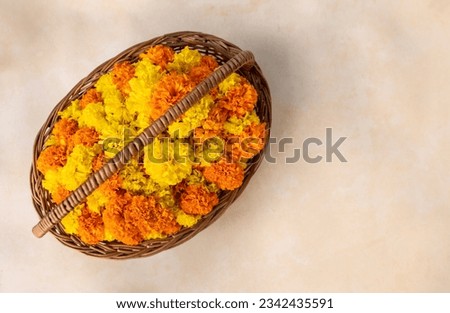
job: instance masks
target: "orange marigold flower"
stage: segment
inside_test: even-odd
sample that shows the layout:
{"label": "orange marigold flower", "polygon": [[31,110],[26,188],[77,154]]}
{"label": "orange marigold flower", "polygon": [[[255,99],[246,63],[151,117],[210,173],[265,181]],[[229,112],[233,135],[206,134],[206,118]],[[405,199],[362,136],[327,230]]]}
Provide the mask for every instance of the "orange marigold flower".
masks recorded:
{"label": "orange marigold flower", "polygon": [[97,92],[95,88],[91,88],[83,95],[79,102],[79,105],[81,109],[84,109],[87,105],[91,103],[95,103],[102,102],[102,98],[100,93]]}
{"label": "orange marigold flower", "polygon": [[52,133],[55,136],[57,144],[62,145],[67,145],[69,142],[70,137],[73,136],[78,129],[78,125],[76,121],[75,120],[63,118],[56,123],[55,124]]}
{"label": "orange marigold flower", "polygon": [[97,213],[90,210],[85,206],[83,209],[78,221],[79,222],[78,233],[82,241],[88,244],[96,244],[103,240],[104,240],[104,224],[101,215]]}
{"label": "orange marigold flower", "polygon": [[241,186],[244,178],[244,172],[243,168],[239,165],[235,163],[230,163],[225,160],[220,161],[204,168],[203,174],[206,180],[210,182],[215,183],[220,189],[225,190],[233,190]]}
{"label": "orange marigold flower", "polygon": [[131,202],[124,212],[125,219],[131,221],[139,230],[143,236],[144,236],[154,230],[160,233],[169,235],[177,232],[181,227],[176,221],[176,216],[172,211],[164,208],[159,204],[156,201],[154,197],[139,196],[133,196]]}
{"label": "orange marigold flower", "polygon": [[203,215],[207,214],[212,211],[213,207],[218,204],[219,200],[215,192],[209,192],[201,183],[196,185],[189,185],[184,191],[181,195],[180,206],[183,211],[188,214],[198,214]]}
{"label": "orange marigold flower", "polygon": [[67,160],[67,155],[65,146],[50,146],[41,152],[37,160],[36,166],[39,171],[45,175],[48,170],[53,169],[64,166]]}
{"label": "orange marigold flower", "polygon": [[199,65],[192,68],[188,74],[191,80],[196,84],[200,83],[203,80],[214,71],[214,69],[218,67],[218,66],[217,62],[214,57],[210,56],[202,56],[202,57],[201,61]]}
{"label": "orange marigold flower", "polygon": [[134,76],[135,72],[135,68],[130,62],[126,61],[124,62],[115,64],[112,71],[112,78],[113,82],[121,93],[125,96],[128,96],[131,90],[129,84],[130,78],[131,80]]}
{"label": "orange marigold flower", "polygon": [[120,177],[119,174],[115,173],[98,187],[98,190],[101,191],[104,195],[110,199],[116,198],[121,185],[122,185],[122,182]]}
{"label": "orange marigold flower", "polygon": [[159,82],[158,82],[152,95],[151,102],[152,105],[151,118],[155,120],[165,113],[167,109],[176,103],[184,97],[194,86],[191,82],[186,75],[178,74],[175,71],[163,77]]}
{"label": "orange marigold flower", "polygon": [[152,231],[156,231],[160,233],[169,235],[177,232],[181,227],[176,221],[176,217],[172,211],[163,208],[156,202],[154,197],[137,196],[133,196],[128,193],[125,193],[116,197],[106,205],[106,208],[103,213],[103,219],[107,230],[117,239],[129,245],[135,245],[142,241],[146,235]]}
{"label": "orange marigold flower", "polygon": [[92,170],[95,172],[102,168],[105,163],[105,156],[103,152],[94,157],[92,165]]}
{"label": "orange marigold flower", "polygon": [[251,112],[254,108],[257,101],[257,92],[253,86],[249,82],[243,78],[241,84],[237,85],[229,90],[220,102],[223,107],[230,111],[232,115],[239,117],[243,117],[246,113]]}
{"label": "orange marigold flower", "polygon": [[229,118],[229,111],[222,106],[219,103],[210,110],[208,117],[202,124],[202,125],[194,130],[194,138],[201,143],[211,138],[219,136],[222,132],[225,121]]}
{"label": "orange marigold flower", "polygon": [[150,48],[144,53],[140,54],[140,59],[148,58],[153,64],[158,65],[164,70],[165,69],[166,69],[167,64],[173,62],[175,53],[174,53],[173,49],[167,46],[159,45]]}
{"label": "orange marigold flower", "polygon": [[231,137],[227,138],[227,147],[226,151],[229,152],[229,156],[233,161],[237,162],[241,162],[251,158],[254,156],[264,148],[266,135],[266,126],[265,122],[260,124],[252,124],[246,127],[240,135],[239,137]]}
{"label": "orange marigold flower", "polygon": [[125,219],[124,212],[125,208],[131,200],[131,195],[127,193],[124,193],[112,199],[106,204],[105,209],[102,214],[105,228],[113,237],[122,242],[129,245],[136,245],[143,240],[143,236],[141,234],[139,230],[136,226]]}
{"label": "orange marigold flower", "polygon": [[62,186],[59,186],[56,191],[56,192],[52,194],[52,199],[55,204],[59,204],[61,203],[69,196],[70,192]]}
{"label": "orange marigold flower", "polygon": [[199,127],[194,130],[194,139],[196,143],[202,143],[209,139],[213,138],[218,136],[220,132],[215,130],[207,129],[202,128],[204,127]]}
{"label": "orange marigold flower", "polygon": [[99,136],[97,132],[92,128],[88,127],[83,127],[79,129],[78,129],[73,136],[69,138],[68,148],[68,152],[72,150],[74,146],[79,145],[79,144],[91,147],[98,142],[99,138]]}

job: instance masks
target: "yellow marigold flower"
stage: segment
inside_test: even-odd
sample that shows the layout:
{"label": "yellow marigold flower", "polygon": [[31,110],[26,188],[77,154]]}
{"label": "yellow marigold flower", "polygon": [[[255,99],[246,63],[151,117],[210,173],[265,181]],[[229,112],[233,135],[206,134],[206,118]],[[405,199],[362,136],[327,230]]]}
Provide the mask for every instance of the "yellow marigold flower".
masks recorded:
{"label": "yellow marigold flower", "polygon": [[122,123],[130,121],[130,116],[127,111],[122,94],[119,90],[114,83],[113,73],[109,73],[101,76],[95,85],[97,91],[101,93],[103,99],[105,116],[106,120],[110,122],[118,122]]}
{"label": "yellow marigold flower", "polygon": [[43,187],[51,194],[57,193],[58,188],[63,185],[60,181],[60,169],[49,169],[51,170],[47,170],[44,176],[44,178],[42,182]]}
{"label": "yellow marigold flower", "polygon": [[89,177],[92,169],[92,162],[94,158],[98,153],[98,147],[88,147],[81,145],[76,145],[68,157],[67,162],[64,167],[59,170],[59,180],[61,183],[67,190],[72,191],[74,190]]}
{"label": "yellow marigold flower", "polygon": [[122,181],[122,188],[133,193],[139,194],[142,193],[146,195],[150,195],[158,189],[158,187],[154,181],[145,173],[143,168],[138,163],[134,158],[120,171],[120,177]]}
{"label": "yellow marigold flower", "polygon": [[160,188],[156,190],[155,191],[154,196],[158,203],[164,208],[169,209],[173,208],[176,204],[176,200],[171,188],[166,188],[162,189]]}
{"label": "yellow marigold flower", "polygon": [[183,211],[188,214],[194,214],[205,215],[212,211],[213,207],[218,204],[219,201],[216,193],[210,192],[204,186],[200,184],[194,185],[188,185],[184,191],[181,195],[180,206]]}
{"label": "yellow marigold flower", "polygon": [[183,210],[179,209],[175,211],[176,219],[177,223],[184,227],[191,227],[195,225],[201,218],[201,215],[194,215],[185,213]]}
{"label": "yellow marigold flower", "polygon": [[153,230],[152,230],[147,233],[143,235],[143,239],[145,240],[158,239],[166,238],[168,236]]}
{"label": "yellow marigold flower", "polygon": [[135,119],[131,121],[131,125],[141,131],[150,125],[151,118],[150,117],[151,107],[149,103],[154,89],[162,75],[159,71],[158,67],[151,63],[150,59],[144,59],[141,61],[137,62],[135,72],[135,77],[129,81],[130,91],[129,96],[126,100],[125,104],[129,114],[135,116]]}
{"label": "yellow marigold flower", "polygon": [[113,82],[124,97],[128,96],[131,89],[129,83],[129,82],[134,76],[135,72],[135,68],[130,62],[126,61],[124,62],[115,64],[111,73]]}
{"label": "yellow marigold flower", "polygon": [[176,71],[180,73],[187,73],[195,66],[199,65],[203,56],[196,50],[191,50],[187,45],[183,50],[175,54],[173,62],[167,65],[167,68],[172,71]]}
{"label": "yellow marigold flower", "polygon": [[257,116],[255,111],[250,112],[252,113],[246,113],[244,117],[240,118],[239,118],[235,116],[231,116],[224,124],[224,130],[233,135],[239,135],[243,132],[244,128],[245,128],[253,124],[259,124],[260,122],[259,117]]}
{"label": "yellow marigold flower", "polygon": [[210,110],[214,103],[213,98],[209,95],[205,95],[199,102],[195,104],[189,109],[185,112],[181,120],[173,123],[168,127],[168,131],[171,136],[177,138],[185,138],[189,136],[193,129],[200,127],[202,123],[208,116]]}
{"label": "yellow marigold flower", "polygon": [[109,127],[108,122],[106,119],[106,114],[103,105],[100,103],[90,103],[81,111],[81,115],[78,119],[78,123],[80,127],[87,127],[94,128],[99,134],[103,135],[103,131]]}
{"label": "yellow marigold flower", "polygon": [[145,148],[144,161],[144,167],[147,174],[151,177],[153,181],[159,184],[163,188],[179,183],[191,173],[192,169],[192,159],[191,150],[188,144],[181,143],[180,141],[170,142],[166,139],[162,141],[157,138]]}
{"label": "yellow marigold flower", "polygon": [[224,80],[218,85],[220,93],[221,94],[223,95],[227,93],[228,91],[236,86],[241,83],[241,76],[236,73],[232,73]]}
{"label": "yellow marigold flower", "polygon": [[154,64],[161,67],[163,70],[166,68],[167,64],[173,62],[175,54],[172,48],[162,45],[158,45],[150,48],[144,53],[140,54],[139,58],[144,59],[148,59]]}
{"label": "yellow marigold flower", "polygon": [[80,105],[80,100],[78,99],[73,101],[72,101],[70,105],[67,108],[57,114],[63,119],[72,119],[77,121],[81,114],[82,109]]}
{"label": "yellow marigold flower", "polygon": [[67,234],[78,234],[79,223],[78,220],[84,207],[84,204],[82,204],[77,206],[71,211],[61,220],[61,224],[63,225],[64,229]]}
{"label": "yellow marigold flower", "polygon": [[212,164],[204,169],[203,173],[205,178],[210,182],[215,183],[220,189],[225,190],[233,190],[241,186],[244,178],[244,172],[243,168],[239,165],[235,163],[230,163],[225,160],[218,161],[220,162]]}

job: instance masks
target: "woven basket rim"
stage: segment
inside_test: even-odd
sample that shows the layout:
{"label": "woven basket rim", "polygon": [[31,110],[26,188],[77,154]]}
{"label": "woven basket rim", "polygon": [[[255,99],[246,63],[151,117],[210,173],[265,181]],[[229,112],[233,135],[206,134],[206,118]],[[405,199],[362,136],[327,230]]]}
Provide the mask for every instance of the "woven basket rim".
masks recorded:
{"label": "woven basket rim", "polygon": [[[42,218],[54,208],[48,192],[42,188],[43,175],[36,169],[36,162],[39,155],[44,148],[44,144],[58,118],[58,113],[67,107],[71,101],[80,98],[98,79],[102,75],[110,71],[115,63],[126,60],[134,62],[140,54],[152,46],[162,44],[172,47],[176,52],[187,46],[197,49],[203,54],[214,56],[221,65],[243,50],[227,41],[216,36],[197,32],[186,31],[166,34],[134,45],[125,50],[98,66],[76,84],[60,102],[53,109],[37,134],[33,149],[33,160],[30,173],[30,182],[33,204],[40,218]],[[244,181],[241,187],[232,191],[221,192],[219,196],[220,200],[219,204],[214,208],[212,212],[205,216],[195,225],[189,228],[183,228],[180,232],[163,239],[146,240],[137,245],[133,246],[117,242],[101,242],[95,245],[87,245],[76,236],[66,234],[61,224],[57,223],[50,231],[60,242],[69,247],[91,256],[112,259],[128,259],[153,255],[174,247],[190,239],[216,221],[237,198],[243,192],[262,161],[264,153],[268,146],[266,140],[266,146],[261,152],[250,160],[245,171]],[[254,86],[258,92],[258,101],[255,109],[262,122],[266,122],[267,128],[267,137],[270,137],[271,115],[271,99],[269,87],[256,61],[252,67],[245,68],[238,71],[239,74],[247,78]]]}

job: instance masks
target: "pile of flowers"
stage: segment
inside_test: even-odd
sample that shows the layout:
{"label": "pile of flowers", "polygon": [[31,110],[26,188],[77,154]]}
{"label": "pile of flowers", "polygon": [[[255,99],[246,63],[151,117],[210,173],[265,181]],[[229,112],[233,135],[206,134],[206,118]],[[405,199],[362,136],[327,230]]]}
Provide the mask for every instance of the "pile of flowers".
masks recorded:
{"label": "pile of flowers", "polygon": [[[257,91],[243,76],[232,74],[191,108],[122,169],[107,180],[79,205],[61,220],[66,233],[76,235],[86,244],[95,244],[101,241],[118,241],[130,245],[136,245],[145,240],[163,238],[176,233],[184,227],[192,227],[218,204],[220,191],[239,188],[243,182],[246,163],[264,147],[267,126],[260,121],[254,109],[257,101]],[[93,87],[59,113],[60,118],[55,124],[42,152],[37,161],[37,168],[45,176],[41,184],[50,194],[54,203],[59,204],[94,172],[98,170],[123,147],[163,114],[217,68],[218,64],[214,57],[201,54],[187,47],[176,53],[169,47],[161,45],[152,47],[140,55],[135,63],[126,62],[116,63],[111,71],[101,76]]]}

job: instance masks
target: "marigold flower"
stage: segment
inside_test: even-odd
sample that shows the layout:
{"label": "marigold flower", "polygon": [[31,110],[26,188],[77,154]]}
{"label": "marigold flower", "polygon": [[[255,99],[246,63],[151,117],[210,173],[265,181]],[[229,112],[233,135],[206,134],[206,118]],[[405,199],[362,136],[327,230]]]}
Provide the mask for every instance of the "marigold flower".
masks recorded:
{"label": "marigold flower", "polygon": [[204,168],[203,174],[206,180],[210,182],[215,183],[220,189],[225,190],[233,190],[241,186],[244,178],[244,171],[242,167],[238,164],[234,163],[230,163],[225,160],[220,161]]}
{"label": "marigold flower", "polygon": [[52,135],[55,137],[55,141],[57,145],[63,145],[63,146],[67,145],[71,136],[73,136],[78,129],[78,125],[76,121],[75,120],[63,118],[56,123],[55,123],[54,127],[52,131]]}
{"label": "marigold flower", "polygon": [[242,78],[241,84],[239,84],[229,89],[225,95],[220,101],[221,105],[226,109],[230,111],[232,115],[236,115],[238,117],[244,117],[245,115],[253,110],[257,101],[257,92],[253,86],[246,80]]}
{"label": "marigold flower", "polygon": [[168,132],[172,137],[179,138],[188,138],[192,130],[202,125],[203,121],[207,119],[210,109],[213,105],[214,101],[212,97],[206,94],[199,102],[195,104],[189,109],[185,112],[182,118],[178,121],[172,123],[168,128]]}
{"label": "marigold flower", "polygon": [[97,103],[102,102],[102,98],[100,92],[99,94],[95,88],[91,88],[83,95],[78,104],[81,109],[84,109],[88,104],[93,103]]}
{"label": "marigold flower", "polygon": [[111,237],[122,242],[129,245],[136,245],[143,240],[143,237],[139,230],[133,222],[125,218],[125,212],[126,207],[131,201],[131,195],[126,193],[119,195],[107,203],[105,209],[102,213],[103,220],[105,229],[105,233],[109,233]]}
{"label": "marigold flower", "polygon": [[119,189],[121,185],[121,180],[118,174],[114,174],[97,188],[94,192],[87,197],[86,202],[89,209],[95,212],[100,213],[102,209],[106,206],[107,203],[118,196]]}
{"label": "marigold flower", "polygon": [[60,167],[64,166],[67,160],[66,147],[62,146],[50,146],[42,151],[37,160],[36,165],[38,170],[45,175],[50,169],[56,169]]}
{"label": "marigold flower", "polygon": [[105,117],[108,122],[116,122],[121,123],[128,122],[132,119],[129,113],[128,115],[127,109],[124,103],[124,98],[121,91],[119,90],[114,82],[114,72],[109,73],[104,75],[99,78],[95,85],[96,90],[100,92],[103,100],[104,105],[103,106],[105,114]]}
{"label": "marigold flower", "polygon": [[64,187],[70,191],[73,191],[87,179],[92,171],[92,162],[97,153],[95,147],[88,147],[81,145],[76,145],[68,157],[66,164],[62,167],[58,173],[58,180]]}
{"label": "marigold flower", "polygon": [[179,73],[188,73],[194,67],[200,64],[202,59],[202,55],[196,50],[192,50],[187,46],[182,50],[175,54],[173,62],[167,65],[167,69],[171,71],[175,71]]}
{"label": "marigold flower", "polygon": [[266,126],[264,122],[260,124],[252,124],[246,127],[240,134],[240,136],[232,137],[227,138],[227,150],[231,159],[236,162],[245,162],[245,159],[250,159],[263,149],[265,144],[266,130]]}
{"label": "marigold flower", "polygon": [[191,150],[188,144],[179,141],[171,142],[168,140],[159,140],[157,137],[152,143],[145,148],[144,152],[144,167],[146,172],[151,178],[155,182],[163,188],[178,184],[192,172],[192,161]]}
{"label": "marigold flower", "polygon": [[233,135],[240,135],[244,130],[244,128],[253,124],[256,125],[260,123],[259,117],[257,116],[255,111],[250,112],[252,113],[247,113],[243,118],[239,118],[235,116],[232,116],[225,122],[223,127],[226,132]]}
{"label": "marigold flower", "polygon": [[106,208],[103,213],[103,218],[106,230],[111,233],[114,238],[130,245],[135,245],[144,239],[150,236],[154,237],[156,233],[168,235],[175,233],[180,229],[180,225],[176,221],[176,216],[171,210],[165,209],[158,204],[153,197],[137,196],[133,196],[128,193],[126,193],[117,197],[112,201],[106,205]]}
{"label": "marigold flower", "polygon": [[79,222],[78,220],[85,205],[83,204],[82,204],[77,206],[71,211],[63,218],[62,217],[61,224],[63,225],[64,229],[67,234],[77,234],[78,232]]}
{"label": "marigold flower", "polygon": [[150,48],[144,53],[140,54],[140,58],[143,59],[148,58],[152,63],[161,67],[161,69],[165,70],[167,66],[167,64],[173,62],[175,54],[172,48],[162,45],[158,45]]}
{"label": "marigold flower", "polygon": [[179,209],[175,211],[176,217],[176,219],[177,223],[184,227],[191,227],[195,225],[201,218],[203,216],[199,215],[193,215],[185,213],[183,210]]}
{"label": "marigold flower", "polygon": [[162,79],[156,85],[152,95],[151,101],[152,109],[150,115],[153,120],[155,120],[165,113],[167,109],[176,103],[184,97],[194,86],[187,76],[185,75],[175,73],[171,73],[161,78]]}
{"label": "marigold flower", "polygon": [[154,231],[168,235],[175,233],[180,229],[180,225],[176,221],[176,217],[172,211],[164,208],[156,202],[154,197],[137,196],[133,196],[131,202],[124,212],[124,217],[132,221],[136,225],[143,237],[148,233]]}
{"label": "marigold flower", "polygon": [[188,74],[190,79],[196,84],[200,83],[203,80],[213,72],[215,68],[219,67],[218,66],[217,62],[214,57],[210,56],[202,56],[201,60],[199,65],[192,68],[191,69]]}
{"label": "marigold flower", "polygon": [[116,85],[117,89],[121,92],[123,96],[127,96],[130,92],[131,88],[130,89],[129,81],[134,77],[135,71],[135,67],[129,62],[125,61],[125,62],[115,64],[112,71],[112,80],[115,85]]}
{"label": "marigold flower", "polygon": [[[65,119],[72,119],[76,121],[78,121],[78,120],[81,115],[82,109],[80,106],[80,100],[78,99],[74,100],[73,100],[69,106],[67,108],[57,114],[62,118]],[[83,109],[85,107],[84,105]]]}
{"label": "marigold flower", "polygon": [[70,192],[62,186],[59,186],[56,190],[52,195],[52,200],[55,204],[59,204],[63,202],[70,194]]}
{"label": "marigold flower", "polygon": [[232,73],[224,80],[220,83],[219,83],[218,87],[221,95],[225,95],[230,89],[235,87],[236,86],[241,83],[242,79],[242,77],[236,73]]}
{"label": "marigold flower", "polygon": [[128,113],[135,117],[130,123],[130,126],[137,128],[139,132],[150,125],[151,119],[150,117],[151,107],[150,99],[157,83],[162,76],[162,74],[159,67],[154,65],[147,57],[136,64],[135,77],[130,80],[129,83],[131,90],[128,97],[125,102]]}
{"label": "marigold flower", "polygon": [[77,145],[83,145],[89,147],[91,147],[98,142],[99,138],[99,136],[95,129],[88,127],[82,127],[77,130],[74,135],[69,138],[68,149],[68,151],[72,151],[73,147]]}
{"label": "marigold flower", "polygon": [[105,158],[105,154],[102,152],[98,154],[94,157],[92,164],[92,170],[95,172],[101,169],[105,163],[106,162]]}
{"label": "marigold flower", "polygon": [[144,168],[139,164],[137,160],[133,159],[120,171],[120,177],[122,182],[121,187],[126,190],[136,194],[144,194],[149,195],[156,191],[159,187],[145,172]]}
{"label": "marigold flower", "polygon": [[78,229],[77,233],[82,241],[88,244],[96,244],[103,240],[104,240],[104,225],[101,214],[94,212],[90,210],[85,206],[82,210],[81,214],[78,219]]}
{"label": "marigold flower", "polygon": [[181,195],[180,206],[183,211],[188,214],[194,214],[205,215],[212,211],[213,207],[218,204],[219,201],[216,193],[210,192],[201,184],[191,185],[187,186],[185,190]]}

